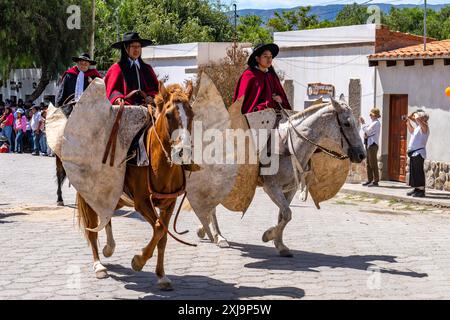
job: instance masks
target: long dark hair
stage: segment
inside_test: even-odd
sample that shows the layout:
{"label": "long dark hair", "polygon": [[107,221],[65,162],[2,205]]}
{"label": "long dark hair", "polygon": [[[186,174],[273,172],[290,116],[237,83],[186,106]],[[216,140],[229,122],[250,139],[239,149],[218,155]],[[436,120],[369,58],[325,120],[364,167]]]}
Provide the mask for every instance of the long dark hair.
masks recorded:
{"label": "long dark hair", "polygon": [[[6,107],[5,110],[5,115],[8,115],[12,113],[12,111],[11,107]],[[7,114],[6,111],[9,111]]]}
{"label": "long dark hair", "polygon": [[[131,78],[131,73],[127,72],[124,72],[129,65],[128,58],[129,60],[129,56],[126,50],[131,44],[132,42],[124,44],[123,44],[121,48],[121,54],[119,62],[118,62],[122,70],[123,76],[124,74],[125,81],[128,87],[130,87],[133,82]],[[145,63],[140,56],[138,60],[141,66],[145,66]]]}
{"label": "long dark hair", "polygon": [[[271,51],[269,50],[264,50],[264,51],[257,55],[255,55],[255,58],[249,61],[248,64],[250,69],[257,67],[258,67],[258,62],[256,61],[256,57],[260,57],[259,58],[263,55],[265,51]],[[272,64],[268,69],[268,71],[276,75],[275,69],[274,68]]]}

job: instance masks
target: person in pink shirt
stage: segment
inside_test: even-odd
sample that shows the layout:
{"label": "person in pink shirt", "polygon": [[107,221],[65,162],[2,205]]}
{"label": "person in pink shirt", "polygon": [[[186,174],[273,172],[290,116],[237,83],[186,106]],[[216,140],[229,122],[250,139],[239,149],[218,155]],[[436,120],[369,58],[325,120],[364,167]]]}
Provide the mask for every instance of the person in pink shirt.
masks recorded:
{"label": "person in pink shirt", "polygon": [[14,124],[14,129],[16,134],[15,145],[15,152],[18,153],[22,153],[22,148],[23,136],[26,132],[27,128],[27,120],[23,109],[19,108],[17,111],[17,116],[16,120]]}
{"label": "person in pink shirt", "polygon": [[10,107],[6,107],[3,115],[0,119],[0,126],[2,130],[3,135],[8,139],[9,146],[13,145],[12,144],[12,134],[13,130],[14,116],[11,108]]}

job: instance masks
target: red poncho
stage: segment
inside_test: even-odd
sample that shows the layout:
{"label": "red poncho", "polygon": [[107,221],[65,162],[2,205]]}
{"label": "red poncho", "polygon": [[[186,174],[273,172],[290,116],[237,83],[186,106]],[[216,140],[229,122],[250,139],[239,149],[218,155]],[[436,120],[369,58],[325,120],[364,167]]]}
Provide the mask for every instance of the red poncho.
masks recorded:
{"label": "red poncho", "polygon": [[[88,81],[86,80],[89,76],[91,79],[98,78],[102,78],[97,69],[89,69],[84,73],[85,75],[85,83],[88,83]],[[77,66],[73,66],[75,67],[70,68],[64,72],[64,73],[62,76],[60,81],[62,82],[62,81],[66,75],[67,74],[72,74],[78,76],[78,75],[80,72]]]}
{"label": "red poncho", "polygon": [[[106,95],[112,105],[119,98],[124,98],[131,92],[138,89],[138,87],[132,87],[128,86],[126,81],[120,64],[116,63],[109,69],[105,77]],[[141,90],[151,97],[155,97],[159,90],[158,86],[159,86],[158,80],[151,66],[142,62],[139,70],[141,85]],[[139,104],[136,95],[125,100],[125,104],[134,105]],[[127,68],[124,72],[130,72]]]}
{"label": "red poncho", "polygon": [[242,108],[242,114],[260,111],[269,108],[278,108],[277,102],[272,99],[272,95],[275,94],[281,97],[283,109],[293,109],[290,105],[284,90],[277,75],[273,72],[264,72],[256,68],[249,68],[242,74],[237,84],[233,98],[233,102],[243,96],[245,96]]}

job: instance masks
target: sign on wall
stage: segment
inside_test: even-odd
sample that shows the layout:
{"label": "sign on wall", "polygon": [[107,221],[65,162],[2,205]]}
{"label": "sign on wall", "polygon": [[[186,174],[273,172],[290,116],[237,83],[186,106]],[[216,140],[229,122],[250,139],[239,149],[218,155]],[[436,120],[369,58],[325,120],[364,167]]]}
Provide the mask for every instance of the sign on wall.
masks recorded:
{"label": "sign on wall", "polygon": [[316,83],[311,83],[309,84],[308,85],[307,92],[308,96],[325,96],[334,97],[335,95],[335,88],[334,86],[330,84]]}

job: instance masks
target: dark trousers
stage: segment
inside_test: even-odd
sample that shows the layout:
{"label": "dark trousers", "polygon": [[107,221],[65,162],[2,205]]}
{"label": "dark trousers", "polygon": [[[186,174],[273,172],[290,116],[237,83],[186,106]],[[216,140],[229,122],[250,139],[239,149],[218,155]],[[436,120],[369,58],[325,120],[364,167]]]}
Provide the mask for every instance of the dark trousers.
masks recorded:
{"label": "dark trousers", "polygon": [[415,187],[416,188],[421,187],[425,187],[425,175],[423,165],[424,167],[424,160],[421,155],[416,155],[418,156],[410,157],[410,170],[409,183],[411,187]]}
{"label": "dark trousers", "polygon": [[377,159],[378,145],[374,143],[366,149],[367,153],[367,160],[366,158],[367,166],[367,171],[368,181],[378,182],[379,180],[379,174],[378,163]]}

